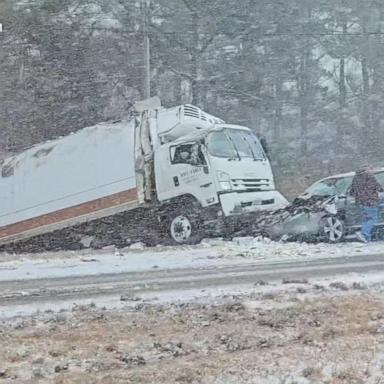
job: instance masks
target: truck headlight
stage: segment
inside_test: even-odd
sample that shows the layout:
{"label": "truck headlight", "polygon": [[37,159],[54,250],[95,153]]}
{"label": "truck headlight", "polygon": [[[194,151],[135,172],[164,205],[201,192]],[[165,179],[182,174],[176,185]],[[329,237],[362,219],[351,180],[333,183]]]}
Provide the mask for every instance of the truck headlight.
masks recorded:
{"label": "truck headlight", "polygon": [[225,181],[229,182],[230,180],[230,175],[228,173],[221,171],[217,171],[217,177],[220,182]]}
{"label": "truck headlight", "polygon": [[220,188],[223,190],[231,190],[232,188],[232,186],[230,182],[221,181],[223,182],[219,182]]}
{"label": "truck headlight", "polygon": [[230,181],[230,176],[228,173],[221,171],[217,171],[217,176],[221,190],[231,190],[232,188],[231,179]]}

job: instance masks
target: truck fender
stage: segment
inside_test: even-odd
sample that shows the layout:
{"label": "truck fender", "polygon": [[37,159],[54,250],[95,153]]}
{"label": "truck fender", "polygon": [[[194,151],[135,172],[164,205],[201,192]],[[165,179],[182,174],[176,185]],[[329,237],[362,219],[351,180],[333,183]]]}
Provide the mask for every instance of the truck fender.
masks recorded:
{"label": "truck fender", "polygon": [[192,211],[195,213],[201,210],[201,205],[195,197],[191,195],[182,195],[184,196],[179,196],[167,201],[162,203],[159,208],[158,213],[161,221],[167,220],[167,216],[176,210],[179,211],[185,209],[185,213],[191,213]]}

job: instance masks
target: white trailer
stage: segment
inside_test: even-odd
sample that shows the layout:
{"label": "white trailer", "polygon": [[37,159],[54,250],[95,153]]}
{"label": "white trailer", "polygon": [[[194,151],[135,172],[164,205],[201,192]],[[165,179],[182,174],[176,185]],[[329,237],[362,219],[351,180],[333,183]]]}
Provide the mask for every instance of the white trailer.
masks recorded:
{"label": "white trailer", "polygon": [[[226,124],[221,120],[205,113],[198,108],[187,105],[164,110],[157,99],[136,105],[136,114],[131,120],[112,123],[104,123],[85,128],[71,135],[37,145],[4,161],[1,166],[0,189],[0,244],[5,244],[29,238],[141,207],[154,210],[165,224],[173,240],[179,243],[191,243],[199,238],[205,222],[266,209],[276,209],[286,204],[286,200],[275,188],[270,164],[258,140],[248,128]],[[137,222],[126,225],[137,226]]]}

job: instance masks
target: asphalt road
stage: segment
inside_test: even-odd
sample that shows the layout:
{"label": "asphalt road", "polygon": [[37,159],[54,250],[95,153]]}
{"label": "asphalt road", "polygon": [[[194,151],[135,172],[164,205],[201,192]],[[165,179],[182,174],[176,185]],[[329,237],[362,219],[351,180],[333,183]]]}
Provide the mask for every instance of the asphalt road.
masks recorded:
{"label": "asphalt road", "polygon": [[384,254],[353,257],[345,257],[315,260],[307,262],[301,262],[277,263],[265,264],[201,268],[195,269],[154,270],[143,272],[108,274],[103,274],[96,276],[82,276],[48,279],[36,279],[0,282],[0,317],[5,314],[15,312],[11,309],[17,308],[21,314],[24,306],[30,310],[38,307],[45,303],[54,303],[56,307],[60,307],[60,302],[69,302],[110,297],[137,297],[144,294],[158,294],[165,291],[172,291],[179,292],[196,289],[202,290],[217,287],[228,288],[263,281],[267,283],[278,282],[283,280],[312,279],[317,279],[354,273],[362,274],[384,272]]}

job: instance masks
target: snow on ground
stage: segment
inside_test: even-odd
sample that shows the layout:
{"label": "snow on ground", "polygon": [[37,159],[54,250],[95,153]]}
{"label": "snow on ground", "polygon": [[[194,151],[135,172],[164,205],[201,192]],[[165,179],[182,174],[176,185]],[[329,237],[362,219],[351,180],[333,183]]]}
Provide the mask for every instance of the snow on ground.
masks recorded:
{"label": "snow on ground", "polygon": [[[263,384],[378,384],[382,382],[384,361],[384,272],[370,271],[366,273],[354,273],[304,279],[285,279],[220,286],[205,286],[182,289],[135,291],[124,299],[120,294],[88,298],[81,296],[61,301],[11,302],[0,307],[3,347],[0,352],[0,381],[25,383],[29,382],[135,383]],[[317,259],[384,254],[384,243],[369,244],[347,243],[338,245],[320,244],[276,243],[261,239],[241,238],[233,241],[209,240],[197,246],[144,248],[140,245],[122,250],[84,251],[34,255],[0,255],[0,280],[107,273],[155,269],[220,267],[236,265],[308,261]]]}
{"label": "snow on ground", "polygon": [[[51,308],[35,313],[29,318],[17,318],[10,321],[1,320],[3,347],[0,352],[2,376],[11,382],[28,383],[32,382],[51,383],[134,383],[269,384],[382,384],[384,358],[383,297],[382,285],[373,290],[351,287],[343,291],[325,280],[323,288],[316,287],[312,281],[293,284],[256,286],[248,292],[237,291],[217,297],[208,293],[198,301],[192,291],[179,302],[173,293],[165,293],[151,303],[144,296],[140,302],[124,302],[112,310],[90,303],[82,302],[54,313]],[[344,283],[357,282],[359,275]]]}
{"label": "snow on ground", "polygon": [[329,244],[320,243],[316,244],[272,242],[268,239],[256,238],[238,238],[231,241],[225,241],[218,239],[205,240],[200,245],[194,246],[165,247],[147,248],[139,244],[133,247],[121,250],[108,249],[100,251],[93,251],[65,252],[24,255],[12,255],[6,254],[0,255],[0,281],[92,275],[147,271],[153,269],[203,268],[212,267],[218,268],[230,265],[276,263],[299,261],[308,261],[317,259],[384,254],[384,241],[370,244],[355,243]]}

